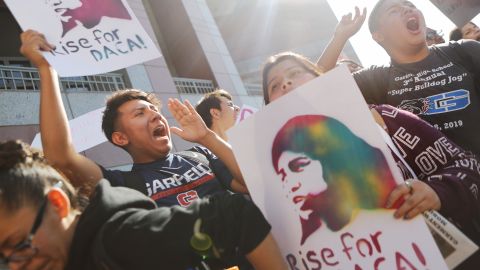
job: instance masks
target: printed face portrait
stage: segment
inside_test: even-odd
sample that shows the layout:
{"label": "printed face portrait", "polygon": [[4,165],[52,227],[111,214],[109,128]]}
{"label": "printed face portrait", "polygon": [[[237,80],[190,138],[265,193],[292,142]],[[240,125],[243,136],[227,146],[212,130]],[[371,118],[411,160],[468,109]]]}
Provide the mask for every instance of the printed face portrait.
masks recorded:
{"label": "printed face portrait", "polygon": [[296,61],[291,59],[287,59],[279,63],[272,67],[268,74],[267,79],[267,90],[269,97],[270,103],[293,90],[294,89],[317,77],[307,70],[301,65]]}
{"label": "printed face portrait", "polygon": [[59,16],[61,20],[65,22],[69,20],[71,18],[67,16],[62,15],[69,10],[75,9],[80,7],[81,5],[82,7],[82,2],[79,0],[45,0],[45,3],[53,9]]}
{"label": "printed face portrait", "polygon": [[82,4],[81,0],[45,0],[45,3],[52,7],[57,12],[63,12],[67,10],[68,9],[74,9],[80,7]]}
{"label": "printed face portrait", "polygon": [[355,134],[343,123],[331,117],[320,115],[298,115],[290,119],[279,129],[272,143],[272,164],[281,184],[287,200],[292,204],[299,215],[302,227],[302,234],[301,245],[313,233],[323,225],[328,229],[335,232],[340,230],[350,223],[356,209],[376,209],[384,206],[389,193],[396,185],[385,158],[381,150],[371,146],[363,139]]}
{"label": "printed face portrait", "polygon": [[302,218],[307,219],[308,215],[311,211],[300,209],[308,196],[315,196],[326,190],[328,186],[326,182],[323,178],[323,170],[320,161],[312,159],[303,153],[297,153],[289,151],[285,151],[281,155],[278,161],[278,170],[282,178],[282,187],[286,196],[291,202],[296,210]]}
{"label": "printed face portrait", "polygon": [[57,13],[62,24],[63,32],[62,37],[71,30],[78,26],[78,22],[87,29],[91,29],[99,24],[103,17],[117,18],[130,20],[131,17],[121,0],[44,0],[46,4],[50,7]]}

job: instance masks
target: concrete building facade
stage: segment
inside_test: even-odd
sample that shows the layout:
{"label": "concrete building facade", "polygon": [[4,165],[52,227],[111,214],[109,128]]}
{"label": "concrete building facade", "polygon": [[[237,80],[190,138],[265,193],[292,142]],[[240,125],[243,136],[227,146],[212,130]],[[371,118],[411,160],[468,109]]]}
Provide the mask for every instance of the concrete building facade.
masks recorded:
{"label": "concrete building facade", "polygon": [[[242,1],[207,0],[215,19],[244,83],[248,86],[261,85],[261,68],[265,60],[271,55],[285,51],[292,51],[302,54],[313,61],[317,60],[333,35],[336,26],[338,22],[330,6],[326,0],[274,0]],[[341,56],[357,61],[358,58],[351,45],[347,43]]]}

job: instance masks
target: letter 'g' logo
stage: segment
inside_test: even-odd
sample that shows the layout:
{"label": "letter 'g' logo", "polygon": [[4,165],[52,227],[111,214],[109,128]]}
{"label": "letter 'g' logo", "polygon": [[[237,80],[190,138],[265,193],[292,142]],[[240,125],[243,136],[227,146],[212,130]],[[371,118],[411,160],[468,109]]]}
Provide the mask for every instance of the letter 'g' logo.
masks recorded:
{"label": "letter 'g' logo", "polygon": [[410,100],[403,100],[401,104],[397,107],[399,108],[413,113],[419,115],[431,115],[450,112],[464,109],[470,105],[470,100],[469,91],[462,89],[451,91],[418,99]]}
{"label": "letter 'g' logo", "polygon": [[195,190],[191,190],[186,192],[185,192],[177,195],[177,199],[180,205],[184,207],[185,207],[191,204],[194,200],[198,199],[198,195],[196,191]]}
{"label": "letter 'g' logo", "polygon": [[429,98],[429,110],[425,114],[429,115],[434,114],[444,113],[452,111],[460,110],[466,108],[470,104],[469,91],[462,89],[457,90],[440,94],[431,96]]}

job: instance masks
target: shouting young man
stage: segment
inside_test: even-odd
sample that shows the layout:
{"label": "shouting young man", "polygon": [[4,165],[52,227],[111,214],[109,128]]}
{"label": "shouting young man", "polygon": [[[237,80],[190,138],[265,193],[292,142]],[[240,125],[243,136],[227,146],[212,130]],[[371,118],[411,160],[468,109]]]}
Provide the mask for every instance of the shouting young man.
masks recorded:
{"label": "shouting young man", "polygon": [[[21,34],[22,44],[21,51],[38,69],[41,81],[40,122],[43,149],[48,160],[68,177],[76,187],[94,185],[104,177],[114,186],[124,186],[136,189],[146,194],[156,202],[158,206],[167,206],[176,205],[187,206],[196,199],[217,193],[228,192],[227,188],[236,191],[245,191],[242,175],[233,155],[231,148],[217,135],[207,128],[190,103],[183,104],[176,100],[169,100],[169,109],[182,128],[170,127],[164,116],[160,113],[159,102],[154,95],[137,90],[125,90],[116,92],[108,99],[102,122],[102,128],[109,141],[127,151],[133,159],[134,164],[131,172],[114,171],[105,169],[84,156],[77,153],[74,148],[68,126],[68,121],[62,101],[56,73],[40,52],[51,50],[52,47],[41,34],[31,30]],[[198,143],[206,147],[197,147],[185,154],[172,153],[171,131],[186,140]]]}
{"label": "shouting young man", "polygon": [[[373,9],[369,18],[369,28],[374,40],[384,48],[391,58],[391,64],[387,66],[374,66],[358,72],[354,76],[368,103],[377,104],[389,104],[414,113],[428,122],[441,131],[456,143],[467,150],[473,151],[476,155],[480,155],[480,127],[477,122],[480,117],[479,91],[480,87],[480,43],[473,41],[465,41],[428,47],[426,40],[426,25],[422,12],[415,7],[410,1],[400,0],[380,0]],[[417,140],[408,134],[398,134],[398,140],[406,144],[414,144]]]}

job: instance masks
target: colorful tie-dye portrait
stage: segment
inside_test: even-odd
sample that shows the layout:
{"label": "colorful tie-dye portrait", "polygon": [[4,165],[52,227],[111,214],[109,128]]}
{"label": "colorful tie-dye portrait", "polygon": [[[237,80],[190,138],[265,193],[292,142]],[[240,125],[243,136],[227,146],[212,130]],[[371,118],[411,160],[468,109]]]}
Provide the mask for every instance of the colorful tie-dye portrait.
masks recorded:
{"label": "colorful tie-dye portrait", "polygon": [[121,0],[45,0],[46,4],[50,6],[59,16],[63,28],[62,37],[66,35],[71,30],[80,24],[87,29],[91,29],[99,24],[103,17],[117,18],[130,20],[131,17]]}
{"label": "colorful tie-dye portrait", "polygon": [[272,146],[272,161],[275,171],[281,178],[282,186],[286,196],[299,214],[302,227],[302,236],[301,241],[302,246],[310,235],[320,228],[324,222],[331,231],[339,231],[351,221],[354,210],[383,208],[390,192],[396,185],[394,178],[390,171],[383,153],[357,136],[341,122],[333,118],[321,115],[302,115],[293,117],[284,124],[277,133]]}

